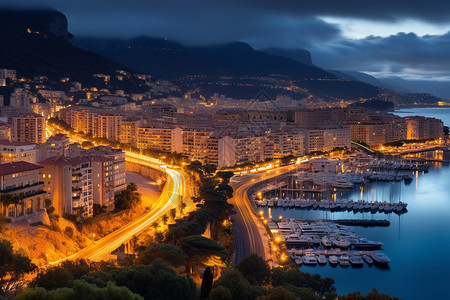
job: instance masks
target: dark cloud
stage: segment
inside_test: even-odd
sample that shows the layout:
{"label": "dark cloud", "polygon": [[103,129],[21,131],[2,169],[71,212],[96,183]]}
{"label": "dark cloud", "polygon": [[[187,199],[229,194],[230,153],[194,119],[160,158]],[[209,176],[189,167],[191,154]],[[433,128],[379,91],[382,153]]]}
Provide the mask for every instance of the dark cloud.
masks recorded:
{"label": "dark cloud", "polygon": [[[248,42],[256,48],[272,47],[305,48],[311,50],[314,62],[326,68],[360,70],[374,72],[409,73],[416,72],[425,75],[445,74],[450,67],[450,34],[419,37],[413,33],[409,34],[400,33],[389,37],[369,37],[359,40],[348,40],[343,37],[338,26],[326,23],[318,16],[328,16],[393,22],[413,19],[435,24],[450,23],[450,1],[446,0],[363,0],[209,0],[63,0],[40,0],[40,4],[60,10],[69,17],[69,30],[76,35],[130,37],[140,35],[163,37],[190,45],[223,43],[237,40]],[[29,7],[37,5],[35,0],[2,0],[1,5]]]}
{"label": "dark cloud", "polygon": [[[448,22],[450,14],[450,1],[446,0],[396,0],[294,0],[166,0],[79,0],[75,1],[47,0],[41,0],[40,3],[72,12],[102,11],[106,13],[120,11],[125,13],[158,12],[162,11],[196,16],[196,11],[206,11],[218,15],[230,9],[238,10],[248,10],[295,16],[314,15],[323,15],[378,20],[393,20],[407,18],[419,19],[434,23]],[[20,5],[37,5],[35,0],[2,0],[3,4]]]}
{"label": "dark cloud", "polygon": [[333,69],[345,69],[362,70],[372,72],[378,72],[409,75],[419,74],[423,77],[430,76],[430,77],[445,76],[450,68],[450,32],[442,35],[429,35],[420,37],[413,33],[399,33],[385,38],[372,36],[358,40],[343,40],[333,43],[328,43],[310,48],[316,63],[326,68]]}

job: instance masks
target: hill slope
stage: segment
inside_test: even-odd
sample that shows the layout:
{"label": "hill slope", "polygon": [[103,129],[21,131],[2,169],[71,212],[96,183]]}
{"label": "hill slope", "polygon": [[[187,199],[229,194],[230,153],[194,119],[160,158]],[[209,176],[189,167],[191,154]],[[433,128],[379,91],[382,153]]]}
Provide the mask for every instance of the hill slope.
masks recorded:
{"label": "hill slope", "polygon": [[7,68],[16,69],[19,76],[32,77],[38,75],[44,75],[52,79],[58,80],[64,76],[83,83],[90,82],[92,74],[99,73],[114,74],[116,69],[124,69],[121,65],[105,58],[100,55],[73,46],[73,37],[67,30],[67,19],[63,14],[55,10],[36,10],[30,11],[8,10],[2,9],[0,13],[0,68]]}
{"label": "hill slope", "polygon": [[221,93],[234,98],[250,98],[262,90],[271,92],[275,96],[282,94],[291,96],[298,99],[312,95],[329,100],[372,98],[378,96],[378,88],[371,85],[355,81],[343,80],[328,72],[316,66],[302,63],[293,59],[256,50],[247,44],[238,42],[205,47],[186,47],[178,43],[156,38],[141,37],[128,40],[93,38],[76,38],[76,44],[85,49],[99,53],[115,61],[142,72],[147,72],[173,81],[186,89],[199,90],[202,95],[210,96],[215,92]]}

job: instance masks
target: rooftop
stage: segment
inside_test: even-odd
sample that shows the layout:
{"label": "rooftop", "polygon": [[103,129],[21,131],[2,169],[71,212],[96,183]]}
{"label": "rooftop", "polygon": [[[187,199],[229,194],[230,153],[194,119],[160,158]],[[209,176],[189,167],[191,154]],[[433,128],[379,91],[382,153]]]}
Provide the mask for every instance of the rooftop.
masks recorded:
{"label": "rooftop", "polygon": [[14,141],[4,140],[0,140],[0,145],[7,146],[30,146],[35,145],[34,143],[24,142]]}
{"label": "rooftop", "polygon": [[17,161],[19,162],[13,162],[2,164],[0,164],[0,176],[3,176],[20,172],[22,172],[40,169],[42,168],[41,166],[22,161]]}
{"label": "rooftop", "polygon": [[65,157],[59,156],[61,157],[55,157],[49,158],[43,161],[39,162],[40,165],[70,165],[74,166],[83,163],[89,162],[88,158],[81,157],[77,157],[73,158]]}

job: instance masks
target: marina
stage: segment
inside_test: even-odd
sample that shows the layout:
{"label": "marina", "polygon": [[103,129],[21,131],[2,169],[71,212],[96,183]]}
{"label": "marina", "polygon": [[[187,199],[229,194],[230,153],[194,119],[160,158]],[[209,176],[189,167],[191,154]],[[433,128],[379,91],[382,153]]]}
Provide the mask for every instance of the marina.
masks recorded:
{"label": "marina", "polygon": [[[298,265],[302,270],[309,273],[317,273],[334,279],[338,293],[342,294],[354,291],[354,287],[358,286],[362,293],[366,293],[374,287],[387,293],[406,299],[422,299],[439,298],[448,290],[446,280],[435,280],[433,274],[448,279],[448,269],[450,269],[450,259],[448,259],[448,249],[450,249],[450,219],[448,215],[450,208],[450,186],[447,181],[450,176],[449,164],[434,163],[430,167],[428,173],[417,171],[413,174],[413,182],[407,185],[404,181],[386,182],[372,182],[362,190],[358,187],[348,192],[336,194],[336,201],[347,199],[371,199],[373,194],[389,202],[398,202],[401,193],[401,201],[408,204],[408,213],[402,214],[375,212],[341,210],[337,211],[313,209],[293,209],[282,207],[260,207],[264,217],[269,220],[278,218],[300,220],[327,220],[335,222],[342,222],[358,235],[369,240],[384,242],[382,250],[374,250],[386,254],[391,261],[387,265],[377,264],[369,255],[365,254],[360,255],[365,262],[363,267],[340,267],[338,255],[327,256],[327,264],[305,265]],[[419,287],[423,284],[434,287],[425,291]],[[417,271],[427,269],[431,269],[429,273]],[[305,246],[304,250],[318,248]],[[290,247],[300,250],[300,246]],[[370,250],[358,250],[362,252]]]}
{"label": "marina", "polygon": [[[285,243],[288,252],[295,263],[299,265],[326,265],[328,257],[330,260],[330,265],[334,266],[338,264],[342,267],[350,266],[355,267],[362,267],[365,260],[369,266],[374,263],[378,265],[387,265],[390,261],[387,255],[380,251],[384,244],[378,241],[371,241],[354,233],[348,226],[338,224],[332,221],[316,220],[312,221],[288,219],[269,222],[268,226],[272,232],[281,238],[280,240]],[[365,255],[366,260],[362,259]]]}
{"label": "marina", "polygon": [[343,210],[358,212],[372,212],[397,213],[399,214],[407,212],[407,203],[402,202],[400,201],[396,203],[391,203],[384,201],[370,201],[360,200],[356,201],[350,200],[338,200],[340,201],[326,200],[294,199],[284,198],[286,199],[270,198],[272,199],[255,200],[256,205],[260,207],[279,207],[297,209],[307,209],[335,211],[345,211]]}

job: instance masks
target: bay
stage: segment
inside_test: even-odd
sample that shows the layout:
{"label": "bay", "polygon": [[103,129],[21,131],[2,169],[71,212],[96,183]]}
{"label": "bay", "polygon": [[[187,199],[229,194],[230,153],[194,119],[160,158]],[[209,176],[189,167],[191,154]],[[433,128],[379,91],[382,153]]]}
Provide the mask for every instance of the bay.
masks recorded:
{"label": "bay", "polygon": [[[392,223],[389,227],[374,227],[370,228],[352,227],[354,232],[371,240],[378,240],[384,243],[384,251],[392,260],[388,269],[380,269],[376,267],[348,268],[325,266],[302,266],[300,270],[311,273],[317,273],[334,279],[338,294],[343,294],[358,290],[365,294],[375,287],[378,291],[406,299],[450,299],[450,294],[448,287],[450,280],[450,168],[448,164],[434,163],[427,174],[417,172],[413,174],[414,181],[408,185],[403,182],[385,183],[373,183],[365,187],[362,193],[363,200],[373,200],[395,202],[402,201],[408,203],[408,212],[402,215],[378,213],[328,212],[323,211],[271,208],[271,214],[274,219],[280,216],[284,218],[307,219],[387,219]],[[419,108],[396,111],[400,116],[417,115],[440,118],[446,126],[450,126],[450,108]],[[361,190],[357,189],[349,193],[338,197],[357,200],[361,198]],[[268,210],[264,209],[265,215],[268,216]]]}

